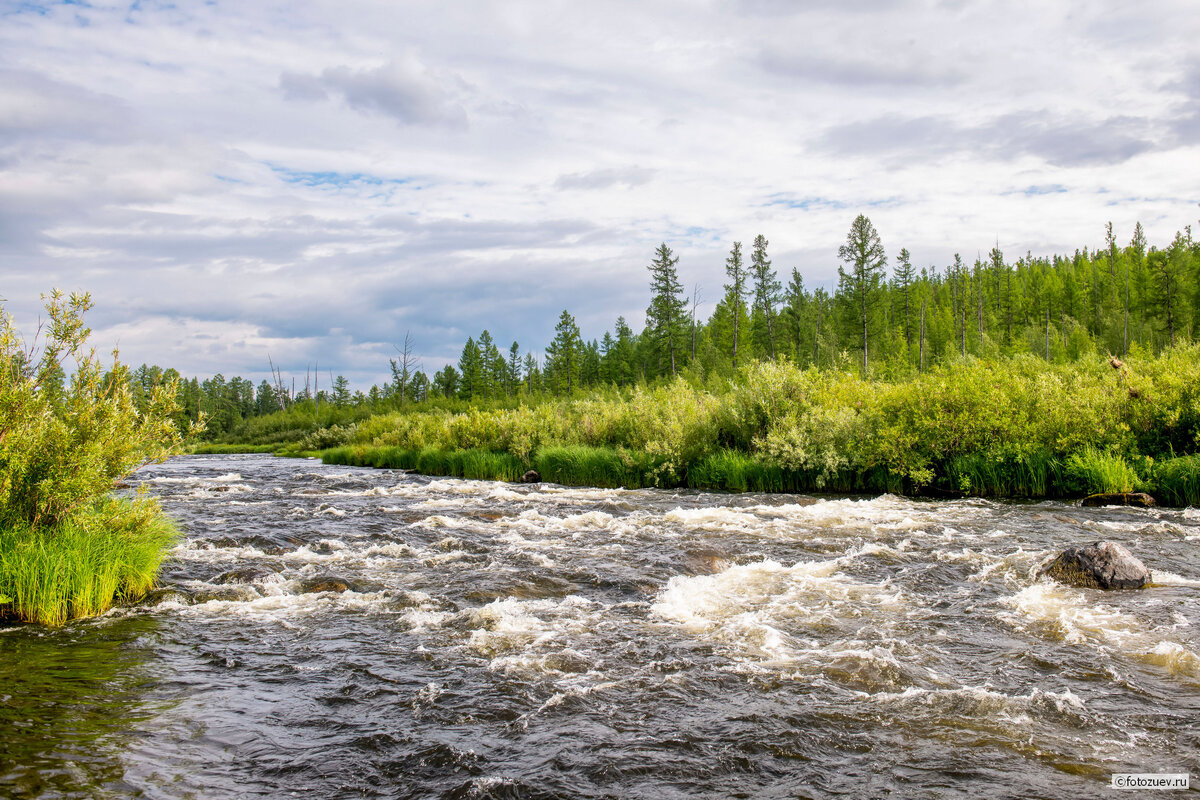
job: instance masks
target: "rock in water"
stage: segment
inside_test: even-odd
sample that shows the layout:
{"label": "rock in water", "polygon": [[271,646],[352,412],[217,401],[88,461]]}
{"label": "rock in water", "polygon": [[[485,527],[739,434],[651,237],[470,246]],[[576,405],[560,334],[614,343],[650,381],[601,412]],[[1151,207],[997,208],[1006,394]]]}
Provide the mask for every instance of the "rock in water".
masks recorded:
{"label": "rock in water", "polygon": [[1131,506],[1147,508],[1157,505],[1154,498],[1147,493],[1137,492],[1127,493],[1104,493],[1091,495],[1081,500],[1081,505],[1090,507],[1109,506]]}
{"label": "rock in water", "polygon": [[1119,589],[1132,589],[1143,588],[1152,579],[1149,570],[1122,545],[1111,542],[1096,542],[1085,547],[1069,547],[1044,569],[1040,571],[1039,576],[1045,575],[1063,583],[1084,588]]}
{"label": "rock in water", "polygon": [[526,484],[537,483],[541,482],[540,474],[536,471],[532,469],[523,474],[520,482]]}

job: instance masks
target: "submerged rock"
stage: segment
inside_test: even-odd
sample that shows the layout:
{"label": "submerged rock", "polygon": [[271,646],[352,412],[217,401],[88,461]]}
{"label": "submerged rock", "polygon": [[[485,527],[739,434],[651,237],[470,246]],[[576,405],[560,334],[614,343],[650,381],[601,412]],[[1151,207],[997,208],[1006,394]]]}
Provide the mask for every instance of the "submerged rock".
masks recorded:
{"label": "submerged rock", "polygon": [[541,482],[540,474],[536,471],[532,469],[528,471],[521,477],[520,482],[528,484]]}
{"label": "submerged rock", "polygon": [[1130,506],[1147,508],[1156,506],[1156,502],[1153,497],[1146,493],[1140,492],[1128,492],[1124,493],[1103,493],[1090,495],[1081,501],[1081,505],[1089,507],[1110,506]]}
{"label": "submerged rock", "polygon": [[1083,588],[1120,589],[1132,589],[1143,588],[1151,579],[1151,572],[1122,545],[1111,542],[1096,542],[1084,547],[1069,547],[1046,567],[1039,572],[1039,577],[1044,575],[1063,583]]}
{"label": "submerged rock", "polygon": [[355,584],[339,577],[327,575],[300,580],[299,593],[320,593],[324,592],[339,593],[355,590]]}

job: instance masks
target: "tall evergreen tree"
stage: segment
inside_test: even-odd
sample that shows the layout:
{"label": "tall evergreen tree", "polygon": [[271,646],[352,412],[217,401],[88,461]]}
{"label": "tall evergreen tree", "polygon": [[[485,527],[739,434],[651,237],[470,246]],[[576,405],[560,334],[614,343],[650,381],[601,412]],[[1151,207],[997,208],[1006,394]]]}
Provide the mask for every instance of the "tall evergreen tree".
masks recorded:
{"label": "tall evergreen tree", "polygon": [[760,234],[754,239],[751,257],[751,272],[754,284],[754,306],[762,323],[756,337],[760,351],[769,354],[771,359],[776,358],[776,330],[775,307],[778,302],[781,286],[767,256],[766,249],[769,243],[764,236]]}
{"label": "tall evergreen tree", "polygon": [[861,333],[861,343],[863,354],[863,373],[867,375],[871,318],[877,303],[887,259],[877,231],[866,216],[860,214],[853,221],[845,243],[839,247],[839,257],[849,269],[839,266],[839,289],[851,304]]}
{"label": "tall evergreen tree", "polygon": [[731,282],[724,286],[726,293],[726,304],[731,315],[732,335],[731,357],[732,367],[737,370],[739,342],[742,332],[740,323],[746,318],[744,299],[748,292],[746,271],[744,266],[740,242],[735,241],[726,262],[726,274]]}
{"label": "tall evergreen tree", "polygon": [[651,301],[646,313],[646,325],[652,336],[658,356],[659,372],[663,371],[663,361],[668,364],[672,376],[677,370],[677,361],[684,340],[686,320],[686,302],[682,294],[683,288],[678,279],[676,268],[678,257],[674,255],[664,241],[656,250],[654,259],[648,267],[651,277]]}
{"label": "tall evergreen tree", "polygon": [[556,392],[564,388],[568,394],[580,383],[581,352],[583,345],[579,329],[573,317],[568,311],[564,309],[555,330],[555,338],[547,348],[546,374],[556,388]]}
{"label": "tall evergreen tree", "polygon": [[901,248],[893,275],[893,282],[903,308],[901,319],[906,347],[907,351],[911,352],[911,310],[910,296],[915,273],[910,254],[906,248]]}

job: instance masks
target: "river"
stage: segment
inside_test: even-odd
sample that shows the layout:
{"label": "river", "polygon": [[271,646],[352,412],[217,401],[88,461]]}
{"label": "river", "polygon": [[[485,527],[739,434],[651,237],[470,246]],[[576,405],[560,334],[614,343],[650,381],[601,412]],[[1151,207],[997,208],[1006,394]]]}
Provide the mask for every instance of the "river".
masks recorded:
{"label": "river", "polygon": [[[889,495],[862,499],[527,486],[436,478],[261,456],[179,457],[136,474],[187,535],[161,576],[162,589],[141,604],[53,630],[28,625],[0,628],[0,796],[16,798],[276,798],[1084,797],[1107,793],[1111,773],[1189,773],[1200,784],[1200,527],[1198,510],[1085,509],[1059,502],[919,501]],[[1155,583],[1146,590],[1114,593],[1068,588],[1034,577],[1037,567],[1062,547],[1103,538],[1123,542],[1152,569]]]}

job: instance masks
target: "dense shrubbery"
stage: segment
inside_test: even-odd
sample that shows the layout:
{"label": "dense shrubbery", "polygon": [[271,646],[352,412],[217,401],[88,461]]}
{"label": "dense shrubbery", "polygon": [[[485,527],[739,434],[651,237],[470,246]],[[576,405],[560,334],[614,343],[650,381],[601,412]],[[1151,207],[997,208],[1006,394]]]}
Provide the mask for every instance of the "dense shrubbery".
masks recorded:
{"label": "dense shrubbery", "polygon": [[115,482],[146,463],[164,458],[182,439],[170,416],[176,411],[176,386],[169,382],[153,388],[140,413],[132,397],[128,369],[115,359],[107,368],[84,344],[90,333],[82,320],[91,303],[87,295],[64,296],[56,291],[47,300],[48,321],[31,344],[25,343],[7,315],[0,314],[0,604],[0,612],[57,625],[71,616],[101,612],[113,602],[114,594],[139,594],[152,584],[164,552],[175,532],[152,497],[141,495],[119,501],[108,496]]}
{"label": "dense shrubbery", "polygon": [[[1133,355],[1118,370],[1099,356],[1068,364],[1049,364],[1029,354],[992,362],[968,358],[900,379],[868,381],[852,371],[801,369],[787,362],[758,362],[747,367],[733,381],[717,389],[695,385],[682,378],[656,387],[604,392],[527,407],[391,414],[360,421],[350,441],[364,457],[374,446],[416,452],[481,450],[509,455],[542,473],[545,480],[598,485],[663,486],[773,491],[937,491],[990,496],[1044,496],[1153,487],[1168,481],[1186,488],[1191,460],[1168,468],[1171,455],[1196,451],[1200,438],[1200,345],[1187,345],[1156,356]],[[1195,497],[1183,487],[1170,498]]]}

